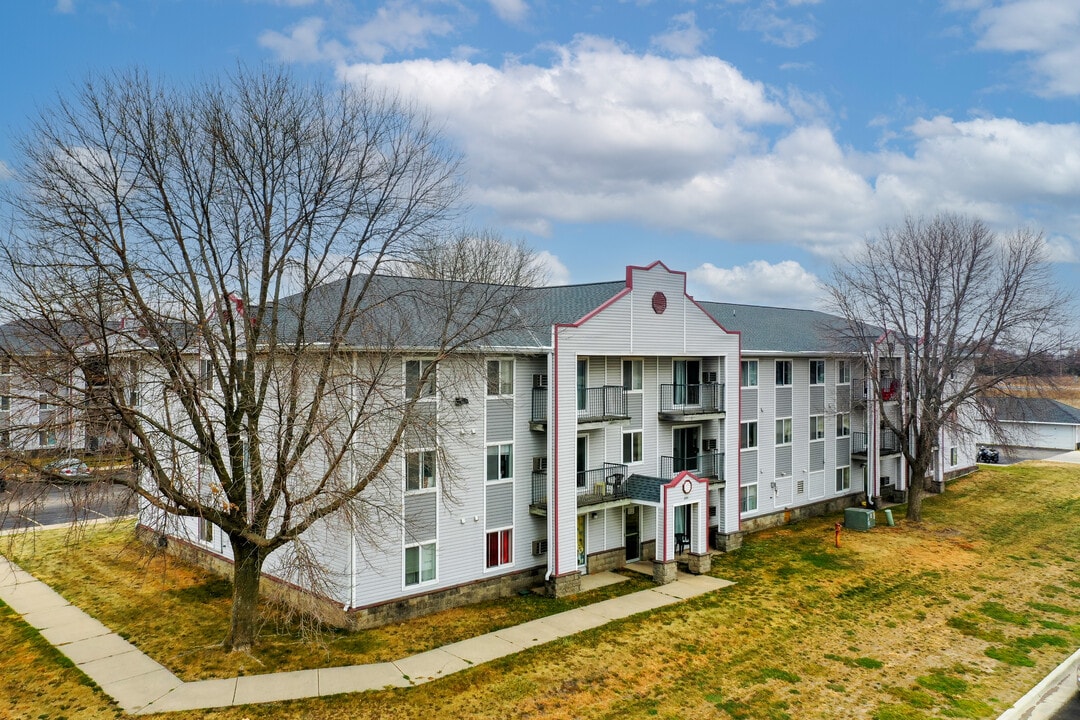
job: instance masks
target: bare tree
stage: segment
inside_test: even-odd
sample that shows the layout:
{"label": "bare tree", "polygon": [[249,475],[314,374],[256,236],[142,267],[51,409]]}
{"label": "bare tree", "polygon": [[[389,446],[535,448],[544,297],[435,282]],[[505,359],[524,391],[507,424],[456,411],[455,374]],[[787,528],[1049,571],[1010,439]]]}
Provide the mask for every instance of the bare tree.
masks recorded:
{"label": "bare tree", "polygon": [[23,144],[14,207],[18,231],[0,247],[12,271],[2,308],[12,317],[28,319],[64,372],[51,401],[84,412],[93,441],[118,443],[131,453],[139,474],[114,478],[138,493],[145,518],[199,517],[227,534],[234,560],[232,621],[224,647],[241,652],[254,644],[261,571],[272,552],[285,574],[316,588],[320,561],[304,537],[330,518],[359,532],[392,509],[377,500],[380,478],[409,435],[438,432],[424,399],[447,358],[467,362],[498,336],[522,324],[518,309],[538,269],[527,248],[454,230],[461,193],[458,157],[419,110],[365,89],[333,89],[298,81],[282,70],[241,71],[191,88],[170,87],[133,72],[93,79],[42,115]]}
{"label": "bare tree", "polygon": [[[847,332],[865,358],[881,423],[896,434],[909,471],[907,518],[920,521],[925,479],[941,430],[976,432],[975,423],[985,421],[977,399],[1025,372],[1032,360],[1058,349],[1066,323],[1067,299],[1055,285],[1046,259],[1043,235],[1022,229],[1006,237],[997,236],[980,220],[944,213],[928,220],[908,218],[898,227],[884,229],[877,238],[871,238],[855,256],[834,267],[829,291],[835,310],[846,320]],[[886,383],[899,382],[899,413],[886,413],[885,402],[895,398]],[[976,367],[992,369],[979,374]]]}

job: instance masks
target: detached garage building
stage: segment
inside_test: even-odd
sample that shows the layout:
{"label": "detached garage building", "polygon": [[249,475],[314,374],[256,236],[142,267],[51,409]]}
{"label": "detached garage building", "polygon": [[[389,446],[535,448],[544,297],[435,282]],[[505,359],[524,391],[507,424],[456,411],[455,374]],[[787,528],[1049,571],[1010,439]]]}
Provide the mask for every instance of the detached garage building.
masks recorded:
{"label": "detached garage building", "polygon": [[[1040,398],[988,398],[984,400],[1000,424],[1008,446],[1056,449],[1067,451],[1080,449],[1080,409],[1055,400]],[[988,430],[983,440],[985,444],[997,444],[1001,442],[1001,438],[995,438]]]}

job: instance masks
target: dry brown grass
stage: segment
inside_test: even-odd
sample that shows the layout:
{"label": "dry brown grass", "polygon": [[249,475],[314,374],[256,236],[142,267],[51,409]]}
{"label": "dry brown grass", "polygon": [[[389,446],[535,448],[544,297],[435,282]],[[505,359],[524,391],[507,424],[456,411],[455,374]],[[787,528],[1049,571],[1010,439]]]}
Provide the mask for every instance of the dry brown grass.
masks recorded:
{"label": "dry brown grass", "polygon": [[[740,551],[718,559],[713,574],[739,581],[734,587],[678,605],[625,620],[487,664],[417,688],[185,715],[221,718],[388,718],[435,717],[634,718],[874,718],[888,720],[940,717],[988,717],[997,715],[1080,644],[1080,466],[1041,463],[985,470],[951,485],[945,496],[927,499],[924,523],[843,535],[843,547],[833,548],[832,517],[756,535]],[[48,700],[48,717],[61,715],[52,693],[83,702],[74,673],[62,669],[48,651],[21,638],[18,620],[0,616],[0,639],[16,644],[19,657],[55,672],[58,679],[36,696]],[[108,705],[96,694],[96,703],[68,717],[110,717]],[[470,623],[467,610],[446,618],[445,631]],[[24,705],[15,707],[15,716],[39,717]]]}

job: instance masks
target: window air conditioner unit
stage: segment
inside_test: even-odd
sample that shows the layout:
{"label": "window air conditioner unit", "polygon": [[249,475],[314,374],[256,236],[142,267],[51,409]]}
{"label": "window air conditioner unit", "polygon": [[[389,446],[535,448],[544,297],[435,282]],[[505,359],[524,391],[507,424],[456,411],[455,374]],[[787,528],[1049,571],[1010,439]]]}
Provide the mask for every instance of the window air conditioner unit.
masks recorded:
{"label": "window air conditioner unit", "polygon": [[548,459],[545,455],[544,457],[533,457],[533,472],[545,472],[547,469],[547,463]]}
{"label": "window air conditioner unit", "polygon": [[532,541],[532,554],[535,556],[539,556],[547,553],[548,549],[548,539],[541,539]]}
{"label": "window air conditioner unit", "polygon": [[713,438],[707,438],[702,440],[702,447],[703,451],[716,451],[717,447],[717,440]]}
{"label": "window air conditioner unit", "polygon": [[533,374],[533,388],[548,388],[548,375],[543,373]]}
{"label": "window air conditioner unit", "polygon": [[708,372],[702,372],[702,382],[706,384],[711,383],[716,383],[718,379],[718,374],[714,371]]}

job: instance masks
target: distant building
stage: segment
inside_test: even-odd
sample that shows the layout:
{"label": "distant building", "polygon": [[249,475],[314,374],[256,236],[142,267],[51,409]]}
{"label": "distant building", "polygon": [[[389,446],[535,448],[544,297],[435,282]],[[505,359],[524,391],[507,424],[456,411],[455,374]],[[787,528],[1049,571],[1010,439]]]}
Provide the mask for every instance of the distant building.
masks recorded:
{"label": "distant building", "polygon": [[1000,427],[1003,437],[997,436],[988,429],[981,439],[984,444],[1005,444],[1010,446],[1060,450],[1067,451],[1080,449],[1080,409],[1052,399],[1015,397],[994,397],[981,400],[987,404]]}

